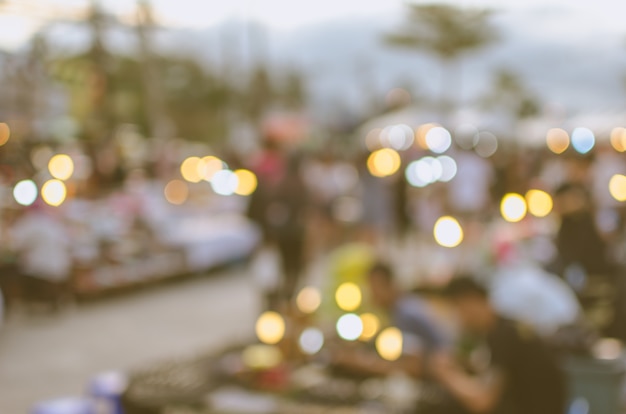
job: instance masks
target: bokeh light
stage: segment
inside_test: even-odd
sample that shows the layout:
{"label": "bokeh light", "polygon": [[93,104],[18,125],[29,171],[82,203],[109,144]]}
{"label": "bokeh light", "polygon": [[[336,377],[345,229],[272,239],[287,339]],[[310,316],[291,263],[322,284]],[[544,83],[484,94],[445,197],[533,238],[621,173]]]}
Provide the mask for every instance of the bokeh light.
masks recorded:
{"label": "bokeh light", "polygon": [[466,150],[470,150],[474,148],[475,140],[476,136],[479,132],[478,128],[474,125],[469,123],[465,123],[460,125],[455,129],[454,133],[454,137],[455,141],[459,147]]}
{"label": "bokeh light", "polygon": [[429,150],[439,154],[443,153],[449,149],[451,145],[452,141],[451,135],[449,131],[441,126],[437,126],[429,129],[425,137],[426,144]]}
{"label": "bokeh light", "polygon": [[626,128],[621,127],[617,127],[612,130],[610,137],[610,141],[612,146],[616,151],[621,152],[626,152]]}
{"label": "bokeh light", "polygon": [[183,178],[187,181],[193,183],[198,183],[203,179],[199,173],[199,167],[201,160],[199,157],[189,157],[182,162],[180,170]]}
{"label": "bokeh light", "polygon": [[285,323],[283,318],[279,313],[272,311],[266,311],[257,320],[255,328],[257,336],[261,342],[271,345],[276,344],[283,339],[285,332]]}
{"label": "bokeh light", "polygon": [[378,317],[374,314],[370,313],[363,313],[360,317],[363,327],[362,333],[359,339],[365,341],[372,339],[378,332],[380,327],[380,321]]}
{"label": "bokeh light", "polygon": [[463,230],[458,221],[454,218],[450,216],[445,216],[440,218],[439,218],[435,224],[433,232],[436,242],[440,245],[444,247],[452,248],[460,245],[463,240],[464,236]]}
{"label": "bokeh light", "polygon": [[337,288],[335,296],[336,301],[338,306],[343,310],[348,311],[352,311],[356,309],[361,305],[362,297],[361,289],[357,285],[353,283],[348,282],[342,284]]}
{"label": "bokeh light", "polygon": [[55,179],[46,182],[42,187],[41,191],[42,199],[48,204],[52,206],[59,206],[66,200],[67,190],[65,185],[62,181]]}
{"label": "bokeh light", "polygon": [[578,127],[572,132],[571,141],[573,147],[578,153],[582,154],[586,154],[592,150],[595,145],[595,137],[593,133],[590,129],[586,128]]}
{"label": "bokeh light", "polygon": [[626,201],[626,176],[620,174],[616,174],[610,179],[609,184],[609,189],[611,196],[618,201],[622,202]]}
{"label": "bokeh light", "polygon": [[546,144],[550,151],[556,154],[561,154],[567,150],[570,144],[570,138],[568,133],[564,130],[560,128],[553,128],[548,131],[546,137]]}
{"label": "bokeh light", "polygon": [[[201,180],[204,180],[210,182],[212,179],[215,173],[224,169],[224,163],[218,158],[214,156],[206,156],[199,160],[198,160],[196,165],[197,173]],[[192,161],[191,167],[195,161]]]}
{"label": "bokeh light", "polygon": [[397,124],[383,129],[380,135],[380,140],[383,146],[398,150],[405,150],[411,147],[415,140],[415,134],[412,128],[404,124]]}
{"label": "bokeh light", "polygon": [[242,196],[248,196],[252,194],[257,189],[258,181],[256,175],[252,172],[248,170],[243,169],[239,169],[234,172],[238,180],[238,184],[235,193]]}
{"label": "bokeh light", "polygon": [[427,145],[426,137],[430,130],[439,126],[434,123],[427,123],[419,126],[415,132],[415,141],[418,147],[424,150],[428,150],[429,148],[428,143]]}
{"label": "bokeh light", "polygon": [[392,175],[397,172],[401,165],[401,158],[397,151],[390,148],[384,148],[371,153],[367,162],[368,169],[373,176],[380,177],[384,177]]}
{"label": "bokeh light", "polygon": [[239,179],[237,175],[232,171],[228,170],[222,170],[215,173],[212,178],[211,183],[212,188],[215,193],[220,195],[227,196],[233,195],[237,191],[239,184]]}
{"label": "bokeh light", "polygon": [[319,329],[315,328],[306,328],[301,334],[299,338],[299,346],[302,352],[308,355],[313,355],[319,352],[322,348],[324,344],[324,335]]}
{"label": "bokeh light", "polygon": [[383,130],[380,128],[375,128],[367,133],[365,140],[365,144],[368,150],[373,152],[381,148],[382,145],[381,140],[381,134]]}
{"label": "bokeh light", "polygon": [[54,155],[49,161],[48,168],[50,173],[54,178],[65,181],[71,177],[74,171],[74,163],[70,156],[63,154]]}
{"label": "bokeh light", "polygon": [[9,140],[10,136],[10,129],[7,123],[0,123],[0,146],[2,146],[6,144]]}
{"label": "bokeh light", "polygon": [[349,341],[354,341],[358,339],[362,334],[363,330],[363,325],[361,320],[359,316],[355,314],[346,314],[341,316],[337,322],[336,327],[338,335],[343,339]]}
{"label": "bokeh light", "polygon": [[298,308],[302,313],[309,314],[316,312],[319,307],[321,303],[321,294],[319,290],[314,287],[309,286],[302,289],[298,294],[296,298],[296,304]]}
{"label": "bokeh light", "polygon": [[527,202],[528,210],[533,216],[538,217],[545,217],[550,214],[553,208],[553,201],[552,197],[548,193],[541,190],[532,189],[527,192],[525,197]]}
{"label": "bokeh light", "polygon": [[188,185],[184,181],[180,180],[172,180],[164,187],[164,195],[167,201],[172,204],[176,205],[180,205],[185,203],[188,197],[189,192]]}
{"label": "bokeh light", "polygon": [[23,206],[29,206],[33,204],[37,198],[38,190],[36,184],[31,180],[22,180],[16,184],[13,190],[13,194],[15,201],[19,204]]}
{"label": "bokeh light", "polygon": [[518,222],[522,220],[526,215],[527,211],[527,207],[526,200],[521,195],[514,193],[509,193],[504,196],[501,202],[500,208],[501,214],[504,219],[509,222]]}
{"label": "bokeh light", "polygon": [[452,180],[456,176],[458,169],[456,161],[452,158],[446,155],[437,157],[437,161],[440,163],[442,170],[441,176],[438,181],[444,182],[448,182]]}
{"label": "bokeh light", "polygon": [[484,158],[488,158],[492,156],[497,152],[498,146],[498,141],[497,137],[493,134],[486,131],[482,131],[477,134],[474,139],[474,150],[480,157]]}
{"label": "bokeh light", "polygon": [[245,348],[242,354],[242,363],[249,368],[259,370],[269,369],[278,366],[282,361],[283,357],[281,351],[275,346],[269,345],[255,344]]}
{"label": "bokeh light", "polygon": [[403,337],[401,332],[398,328],[392,327],[388,327],[380,333],[376,340],[376,349],[379,355],[384,359],[390,361],[395,361],[401,357],[403,348]]}

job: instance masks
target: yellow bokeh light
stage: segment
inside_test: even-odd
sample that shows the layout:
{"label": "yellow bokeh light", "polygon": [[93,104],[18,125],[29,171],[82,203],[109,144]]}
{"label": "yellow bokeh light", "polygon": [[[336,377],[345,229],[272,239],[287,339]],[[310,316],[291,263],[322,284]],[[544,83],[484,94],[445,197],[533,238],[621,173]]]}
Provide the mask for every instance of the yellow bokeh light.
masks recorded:
{"label": "yellow bokeh light", "polygon": [[353,283],[348,282],[340,285],[337,290],[335,296],[336,301],[339,307],[343,310],[348,311],[352,311],[356,309],[361,305],[362,297],[361,290],[357,285]]}
{"label": "yellow bokeh light", "polygon": [[311,314],[315,312],[319,307],[321,303],[321,295],[318,289],[311,287],[304,287],[299,293],[296,299],[296,304],[299,310],[303,313],[307,314]]}
{"label": "yellow bokeh light", "polygon": [[546,142],[548,147],[553,153],[557,154],[561,154],[566,151],[570,144],[570,139],[569,135],[565,130],[558,128],[553,128],[548,131],[546,138]]}
{"label": "yellow bokeh light", "polygon": [[242,196],[248,196],[252,194],[256,190],[258,183],[256,175],[252,172],[244,169],[240,169],[233,172],[238,177],[238,184],[235,193]]}
{"label": "yellow bokeh light", "polygon": [[526,215],[527,211],[527,207],[526,200],[521,195],[513,193],[509,193],[503,197],[500,208],[502,217],[509,222],[518,222],[522,220]]}
{"label": "yellow bokeh light", "polygon": [[46,182],[42,187],[41,191],[41,195],[44,201],[48,204],[52,206],[59,206],[66,200],[67,190],[65,185],[62,181],[55,179]]}
{"label": "yellow bokeh light", "polygon": [[224,165],[222,161],[218,158],[213,156],[206,156],[199,160],[196,165],[197,173],[201,180],[210,181],[217,172],[224,169]]}
{"label": "yellow bokeh light", "polygon": [[202,179],[198,171],[201,160],[199,157],[189,157],[183,161],[180,168],[181,174],[186,181],[193,183],[199,183]]}
{"label": "yellow bokeh light", "polygon": [[395,361],[401,357],[403,349],[403,337],[401,332],[398,328],[390,327],[382,331],[376,340],[376,348],[379,355],[384,359],[390,361]]}
{"label": "yellow bokeh light", "polygon": [[553,208],[553,200],[549,193],[539,190],[534,189],[528,191],[525,198],[528,206],[528,210],[533,216],[538,217],[545,217],[550,214]]}
{"label": "yellow bokeh light", "polygon": [[54,178],[65,181],[71,177],[74,171],[74,165],[73,161],[69,155],[63,154],[57,154],[50,159],[48,164],[48,168],[50,173]]}
{"label": "yellow bokeh light", "polygon": [[380,321],[378,317],[374,314],[370,313],[363,313],[360,317],[363,327],[363,331],[359,339],[365,341],[367,341],[371,339],[377,334],[380,327]]}
{"label": "yellow bokeh light", "polygon": [[621,152],[626,152],[626,128],[621,127],[617,127],[612,130],[610,137],[611,144],[616,151]]}
{"label": "yellow bokeh light", "polygon": [[612,196],[618,201],[622,202],[626,201],[626,176],[620,174],[616,174],[610,179],[609,186],[609,190]]}
{"label": "yellow bokeh light", "polygon": [[172,180],[165,186],[164,193],[166,200],[170,203],[175,205],[179,205],[183,204],[187,200],[189,191],[187,185],[184,181],[180,180]]}
{"label": "yellow bokeh light", "polygon": [[401,165],[401,158],[397,151],[389,148],[385,148],[373,152],[368,159],[367,165],[370,172],[373,176],[380,177],[384,177],[392,175],[397,172]]}
{"label": "yellow bokeh light", "polygon": [[1,146],[5,145],[8,141],[10,137],[10,129],[7,123],[0,123],[0,146]]}
{"label": "yellow bokeh light", "polygon": [[458,246],[463,241],[464,235],[463,230],[459,223],[455,218],[448,216],[440,217],[435,224],[433,232],[436,241],[440,246],[451,248]]}
{"label": "yellow bokeh light", "polygon": [[267,311],[258,318],[255,328],[257,336],[261,342],[271,345],[276,344],[283,339],[285,332],[285,323],[283,317],[275,311]]}

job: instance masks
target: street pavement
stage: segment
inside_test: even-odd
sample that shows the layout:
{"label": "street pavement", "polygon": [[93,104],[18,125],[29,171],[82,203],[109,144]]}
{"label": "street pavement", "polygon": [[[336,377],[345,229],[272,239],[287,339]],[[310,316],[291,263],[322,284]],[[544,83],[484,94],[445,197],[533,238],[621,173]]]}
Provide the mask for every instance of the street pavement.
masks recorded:
{"label": "street pavement", "polygon": [[242,266],[203,276],[149,288],[115,297],[101,299],[95,302],[75,305],[55,315],[18,310],[0,331],[0,414],[27,414],[34,403],[53,398],[82,395],[90,378],[99,373],[112,370],[125,371],[149,366],[157,361],[188,357],[198,353],[216,350],[231,343],[248,340],[253,336],[255,319],[261,307],[261,295]]}

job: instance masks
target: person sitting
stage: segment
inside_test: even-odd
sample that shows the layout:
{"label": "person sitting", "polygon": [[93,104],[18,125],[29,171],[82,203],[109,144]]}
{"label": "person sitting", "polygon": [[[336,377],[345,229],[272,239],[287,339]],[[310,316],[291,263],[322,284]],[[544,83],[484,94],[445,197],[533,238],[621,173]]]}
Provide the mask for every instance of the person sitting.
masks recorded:
{"label": "person sitting", "polygon": [[402,357],[396,361],[386,361],[372,353],[355,352],[354,350],[345,350],[336,354],[335,362],[339,365],[364,374],[377,375],[386,375],[400,371],[414,377],[420,377],[424,374],[423,361],[428,354],[444,350],[449,344],[447,336],[424,302],[418,297],[401,291],[397,286],[392,269],[385,263],[375,263],[368,273],[368,283],[371,297],[374,304],[388,314],[391,324],[402,332],[403,342]]}
{"label": "person sitting", "polygon": [[546,345],[527,327],[515,322],[505,319],[498,314],[490,303],[488,291],[471,277],[461,277],[453,280],[446,289],[446,295],[458,315],[461,328],[467,333],[484,341],[488,350],[487,355],[486,371],[483,376],[472,376],[465,372],[449,352],[444,351],[432,356],[429,362],[430,373],[453,397],[471,413],[526,414],[563,414],[566,410],[565,380],[557,359],[550,348]]}

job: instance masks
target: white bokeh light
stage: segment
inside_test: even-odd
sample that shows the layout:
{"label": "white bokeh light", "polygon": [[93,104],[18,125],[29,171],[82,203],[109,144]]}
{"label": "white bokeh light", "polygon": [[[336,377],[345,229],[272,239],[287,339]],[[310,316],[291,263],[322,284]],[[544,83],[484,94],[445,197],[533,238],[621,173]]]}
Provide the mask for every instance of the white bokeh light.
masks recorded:
{"label": "white bokeh light", "polygon": [[358,315],[350,313],[351,314],[346,314],[340,317],[337,323],[336,327],[338,335],[343,339],[349,341],[354,341],[358,339],[362,334],[363,330],[363,326],[361,318]]}
{"label": "white bokeh light", "polygon": [[452,141],[451,135],[449,131],[443,127],[437,126],[438,127],[431,128],[426,134],[425,140],[428,147],[431,151],[439,154],[443,153],[449,149],[451,145]]}
{"label": "white bokeh light", "polygon": [[220,195],[229,196],[234,194],[237,190],[239,184],[239,180],[237,175],[233,171],[229,170],[221,170],[214,174],[211,180],[211,185],[215,193]]}
{"label": "white bokeh light", "polygon": [[591,151],[595,145],[595,138],[594,134],[589,128],[575,128],[571,136],[571,143],[573,147],[577,152],[581,154],[585,154]]}
{"label": "white bokeh light", "polygon": [[324,335],[319,329],[315,328],[306,328],[301,334],[299,338],[299,345],[301,350],[306,354],[311,355],[315,354],[320,351],[324,344]]}
{"label": "white bokeh light", "polygon": [[25,206],[29,206],[33,204],[37,198],[38,194],[38,190],[36,184],[31,180],[24,180],[17,183],[14,188],[13,193],[14,198],[19,205]]}

